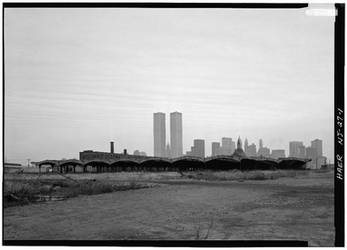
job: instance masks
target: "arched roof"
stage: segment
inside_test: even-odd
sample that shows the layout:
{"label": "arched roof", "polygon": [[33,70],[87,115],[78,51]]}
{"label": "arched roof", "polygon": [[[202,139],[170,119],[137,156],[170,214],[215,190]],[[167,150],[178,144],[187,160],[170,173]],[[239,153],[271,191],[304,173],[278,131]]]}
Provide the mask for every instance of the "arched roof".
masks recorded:
{"label": "arched roof", "polygon": [[171,165],[171,161],[169,159],[163,158],[153,158],[155,157],[147,159],[141,161],[140,164],[142,164],[148,162],[161,162],[170,163]]}
{"label": "arched roof", "polygon": [[279,158],[278,160],[279,162],[284,161],[297,161],[306,163],[307,162],[311,161],[311,159],[307,158],[303,158],[291,157],[287,157],[285,158]]}
{"label": "arched roof", "polygon": [[70,159],[68,160],[64,160],[59,162],[60,167],[61,166],[68,165],[83,165],[83,164],[80,160],[74,159]]}
{"label": "arched roof", "polygon": [[204,162],[204,158],[202,158],[194,156],[181,156],[183,157],[179,157],[172,159],[172,163],[174,163],[180,161],[195,161]]}
{"label": "arched roof", "polygon": [[118,159],[118,160],[111,162],[110,165],[115,165],[125,163],[137,165],[139,164],[139,162],[135,160],[129,159]]}
{"label": "arched roof", "polygon": [[227,161],[235,162],[239,162],[239,160],[234,158],[233,156],[229,155],[219,155],[215,156],[209,157],[205,159],[205,162],[208,162],[216,160]]}

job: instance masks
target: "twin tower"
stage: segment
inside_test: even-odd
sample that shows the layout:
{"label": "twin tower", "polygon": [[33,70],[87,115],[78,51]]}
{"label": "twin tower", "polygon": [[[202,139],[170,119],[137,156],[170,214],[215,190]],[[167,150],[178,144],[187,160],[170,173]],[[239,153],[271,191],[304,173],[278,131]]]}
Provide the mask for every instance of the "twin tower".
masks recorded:
{"label": "twin tower", "polygon": [[182,113],[176,112],[170,113],[170,145],[166,145],[166,122],[165,113],[158,112],[153,114],[153,123],[154,145],[154,156],[159,157],[165,157],[174,158],[179,157],[183,155],[182,130]]}

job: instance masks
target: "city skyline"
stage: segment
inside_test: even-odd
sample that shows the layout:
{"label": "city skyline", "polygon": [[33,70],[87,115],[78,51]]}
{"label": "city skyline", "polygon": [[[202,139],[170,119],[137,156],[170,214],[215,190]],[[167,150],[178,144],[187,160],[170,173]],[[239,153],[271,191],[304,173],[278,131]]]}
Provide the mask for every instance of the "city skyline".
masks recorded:
{"label": "city skyline", "polygon": [[[28,158],[32,160],[70,158],[78,158],[78,152],[86,149],[108,151],[107,141],[115,141],[115,151],[119,152],[126,147],[130,153],[136,150],[144,151],[149,155],[153,155],[153,113],[159,111],[167,114],[177,109],[184,114],[183,152],[189,151],[194,138],[204,138],[206,145],[223,137],[236,138],[240,136],[257,145],[260,137],[268,148],[289,150],[289,141],[301,140],[308,146],[313,138],[323,139],[323,153],[333,162],[334,150],[333,47],[334,17],[312,17],[305,14],[305,8],[293,10],[175,9],[116,9],[6,9],[6,20],[4,28],[5,52],[4,128],[5,156],[10,162],[26,163]],[[206,154],[211,155],[211,146],[205,147]],[[246,19],[251,14],[254,19]]]}

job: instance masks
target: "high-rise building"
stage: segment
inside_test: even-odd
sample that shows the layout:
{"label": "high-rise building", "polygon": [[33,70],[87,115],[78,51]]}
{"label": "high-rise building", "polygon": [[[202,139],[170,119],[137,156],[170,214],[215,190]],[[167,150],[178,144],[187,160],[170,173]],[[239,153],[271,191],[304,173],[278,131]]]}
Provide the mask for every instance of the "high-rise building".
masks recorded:
{"label": "high-rise building", "polygon": [[266,147],[263,146],[263,141],[261,138],[259,141],[259,145],[258,154],[256,155],[260,156],[265,157],[270,157],[270,149]]}
{"label": "high-rise building", "polygon": [[233,153],[236,149],[235,143],[236,145],[235,141],[232,140],[231,145],[231,152]]}
{"label": "high-rise building", "polygon": [[244,151],[247,152],[248,150],[248,141],[246,137],[244,144]]}
{"label": "high-rise building", "polygon": [[212,156],[216,156],[220,154],[220,143],[218,142],[212,142]]}
{"label": "high-rise building", "polygon": [[251,156],[253,157],[257,156],[257,151],[256,146],[253,142],[252,144],[248,146],[248,149],[246,153],[247,156]]}
{"label": "high-rise building", "polygon": [[296,157],[301,158],[305,158],[306,154],[306,147],[304,145],[300,145],[298,148],[298,156]]}
{"label": "high-rise building", "polygon": [[171,158],[171,153],[170,144],[167,144],[166,149],[166,155],[164,155],[168,158]]}
{"label": "high-rise building", "polygon": [[263,140],[261,138],[259,141],[259,151],[262,147],[263,149]]}
{"label": "high-rise building", "polygon": [[237,149],[242,149],[243,151],[242,146],[242,141],[240,137],[239,136],[237,143]]}
{"label": "high-rise building", "polygon": [[154,144],[154,156],[159,157],[165,157],[166,153],[165,147],[166,145],[166,138],[165,119],[165,113],[158,112],[153,114],[153,124]]}
{"label": "high-rise building", "polygon": [[202,139],[195,139],[194,142],[194,146],[192,148],[192,155],[198,157],[204,158],[205,156],[205,141]]}
{"label": "high-rise building", "polygon": [[[293,141],[289,142],[289,157],[298,157],[302,156],[302,150],[303,142],[299,141]],[[301,147],[301,150],[298,148]]]}
{"label": "high-rise building", "polygon": [[226,155],[231,155],[235,150],[235,143],[232,139],[232,138],[223,137],[222,139],[221,154]]}
{"label": "high-rise building", "polygon": [[311,159],[311,161],[307,163],[307,166],[309,166],[309,168],[317,168],[317,163],[318,153],[316,148],[311,147],[307,147],[306,150],[306,158]]}
{"label": "high-rise building", "polygon": [[263,148],[259,148],[258,152],[258,156],[266,157],[270,157],[270,149],[266,147],[261,147]]}
{"label": "high-rise building", "polygon": [[323,156],[322,151],[322,140],[318,139],[314,139],[316,140],[311,141],[311,147],[316,148],[317,150],[318,157],[319,156]]}
{"label": "high-rise building", "polygon": [[271,153],[271,158],[277,159],[280,158],[285,158],[285,150],[283,149],[273,149]]}
{"label": "high-rise building", "polygon": [[182,136],[183,138],[182,131],[182,113],[176,112],[172,112],[174,113],[170,113],[170,135],[171,153],[171,157],[176,158],[174,157],[179,157],[183,155],[183,147]]}

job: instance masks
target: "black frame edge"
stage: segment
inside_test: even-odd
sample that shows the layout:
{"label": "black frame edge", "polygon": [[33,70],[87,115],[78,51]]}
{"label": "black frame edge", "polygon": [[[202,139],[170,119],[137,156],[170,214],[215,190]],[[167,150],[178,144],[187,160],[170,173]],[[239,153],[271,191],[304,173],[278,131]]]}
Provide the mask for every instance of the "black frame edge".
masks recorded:
{"label": "black frame edge", "polygon": [[79,2],[39,2],[31,2],[4,2],[3,6],[7,8],[101,8],[116,7],[139,8],[303,8],[308,7],[308,3],[241,3],[243,2],[237,3],[191,3],[159,2],[120,2],[116,3],[108,2],[91,2],[87,3]]}
{"label": "black frame edge", "polygon": [[335,202],[334,206],[335,224],[335,247],[344,247],[344,238],[345,234],[344,229],[344,212],[345,208],[344,195],[344,182],[343,173],[344,159],[344,143],[343,139],[344,129],[344,123],[343,119],[344,115],[344,73],[345,51],[344,43],[345,41],[345,4],[336,3],[335,6],[337,12],[337,16],[335,18],[335,25],[334,29],[335,33],[334,46],[334,85],[335,103],[334,118],[335,138],[334,181]]}

